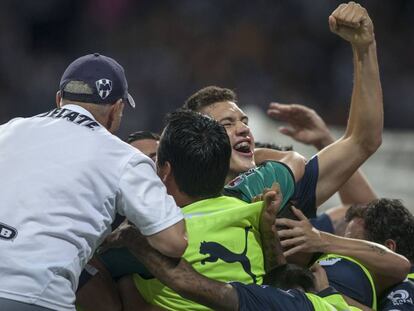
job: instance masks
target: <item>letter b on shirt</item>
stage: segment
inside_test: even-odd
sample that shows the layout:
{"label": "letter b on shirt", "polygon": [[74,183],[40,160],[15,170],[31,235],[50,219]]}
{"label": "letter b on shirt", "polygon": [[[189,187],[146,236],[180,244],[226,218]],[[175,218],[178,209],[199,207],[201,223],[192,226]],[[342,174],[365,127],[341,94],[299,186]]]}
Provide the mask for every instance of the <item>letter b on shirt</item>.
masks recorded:
{"label": "letter b on shirt", "polygon": [[0,239],[7,240],[13,240],[17,235],[17,230],[12,227],[9,226],[2,223],[0,223]]}

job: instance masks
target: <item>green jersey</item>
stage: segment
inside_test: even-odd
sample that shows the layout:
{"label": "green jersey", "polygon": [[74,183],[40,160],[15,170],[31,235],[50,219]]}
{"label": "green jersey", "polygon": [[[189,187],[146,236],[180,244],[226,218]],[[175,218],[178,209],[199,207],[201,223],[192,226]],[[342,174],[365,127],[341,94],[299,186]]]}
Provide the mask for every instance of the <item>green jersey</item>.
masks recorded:
{"label": "green jersey", "polygon": [[[262,206],[262,202],[250,204],[233,197],[219,196],[221,197],[199,201],[187,206],[182,209],[186,219],[186,225],[188,237],[188,246],[183,256],[198,272],[210,278],[224,282],[237,281],[248,284],[261,284],[264,273],[264,263],[259,230],[259,224]],[[152,304],[157,305],[168,310],[209,310],[208,308],[183,298],[161,283],[156,279],[145,280],[138,275],[134,275],[135,284],[146,301]]]}
{"label": "green jersey", "polygon": [[246,202],[251,202],[254,197],[261,194],[265,188],[271,188],[275,182],[279,183],[283,199],[281,206],[280,211],[284,208],[286,204],[291,198],[295,189],[295,181],[292,173],[288,166],[280,162],[272,161],[268,161],[259,166],[251,169],[246,172],[241,174],[227,184],[224,189],[224,194],[237,197]]}

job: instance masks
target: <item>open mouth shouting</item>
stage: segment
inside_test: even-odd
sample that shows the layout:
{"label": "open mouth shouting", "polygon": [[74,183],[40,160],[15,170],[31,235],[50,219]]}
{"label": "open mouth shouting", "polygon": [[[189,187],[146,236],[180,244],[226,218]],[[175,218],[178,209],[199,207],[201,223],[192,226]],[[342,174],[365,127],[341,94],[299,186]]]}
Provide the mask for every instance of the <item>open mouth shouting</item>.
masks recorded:
{"label": "open mouth shouting", "polygon": [[247,138],[239,140],[236,144],[233,145],[233,150],[238,154],[242,156],[251,158],[253,155],[253,148],[251,142],[252,141],[248,138]]}

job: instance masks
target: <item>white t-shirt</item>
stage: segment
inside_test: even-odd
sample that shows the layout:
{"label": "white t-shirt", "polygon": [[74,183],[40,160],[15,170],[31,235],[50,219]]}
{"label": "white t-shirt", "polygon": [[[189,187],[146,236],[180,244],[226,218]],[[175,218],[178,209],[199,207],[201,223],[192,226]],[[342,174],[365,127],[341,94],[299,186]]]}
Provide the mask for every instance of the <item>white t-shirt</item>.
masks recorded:
{"label": "white t-shirt", "polygon": [[55,310],[74,310],[75,292],[81,271],[97,247],[110,232],[116,212],[124,215],[137,226],[144,235],[151,235],[161,231],[180,221],[184,217],[171,196],[167,195],[165,187],[156,174],[153,162],[136,149],[120,140],[95,121],[88,111],[77,105],[66,105],[62,108],[30,118],[16,118],[0,127],[0,297],[38,305]]}

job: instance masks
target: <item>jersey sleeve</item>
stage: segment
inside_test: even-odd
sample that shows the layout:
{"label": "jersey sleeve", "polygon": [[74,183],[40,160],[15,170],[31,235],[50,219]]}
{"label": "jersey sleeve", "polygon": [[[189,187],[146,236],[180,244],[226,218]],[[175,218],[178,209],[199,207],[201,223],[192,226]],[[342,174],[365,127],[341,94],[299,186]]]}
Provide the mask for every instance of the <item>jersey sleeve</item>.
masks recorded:
{"label": "jersey sleeve", "polygon": [[305,171],[303,177],[296,183],[296,187],[295,192],[292,199],[294,206],[301,210],[308,218],[312,218],[316,217],[316,189],[319,173],[318,158],[319,157],[315,156],[309,160],[305,166]]}
{"label": "jersey sleeve", "polygon": [[309,220],[313,226],[314,227],[319,230],[330,233],[334,234],[334,229],[332,221],[330,217],[325,213],[322,214],[318,216],[319,217],[309,219]]}
{"label": "jersey sleeve", "polygon": [[232,282],[231,284],[237,291],[239,302],[239,311],[258,311],[256,310],[269,311],[273,310],[276,311],[295,311],[293,310],[309,311],[314,310],[311,302],[307,298],[305,294],[297,290],[292,290],[286,291],[276,288],[268,286],[262,286],[254,284],[247,285],[237,282]]}
{"label": "jersey sleeve", "polygon": [[342,258],[336,258],[334,259],[322,260],[318,263],[325,269],[329,282],[329,284],[341,293],[367,306],[373,306],[373,290],[369,280],[362,269],[355,263],[349,260]]}
{"label": "jersey sleeve", "polygon": [[183,215],[180,209],[176,204],[173,198],[167,194],[165,187],[155,172],[154,166],[150,159],[144,159],[137,157],[133,157],[127,164],[122,175],[119,186],[120,192],[117,202],[117,209],[120,214],[126,216],[126,218],[136,225],[142,234],[148,236],[159,232],[173,225],[183,219]]}
{"label": "jersey sleeve", "polygon": [[282,209],[290,199],[295,191],[295,183],[293,174],[288,166],[280,162],[272,161],[267,161],[260,166],[252,169],[240,175],[226,185],[224,189],[224,195],[235,196],[246,202],[250,203],[254,197],[261,194],[265,188],[271,188],[275,182],[279,183],[283,198]]}

